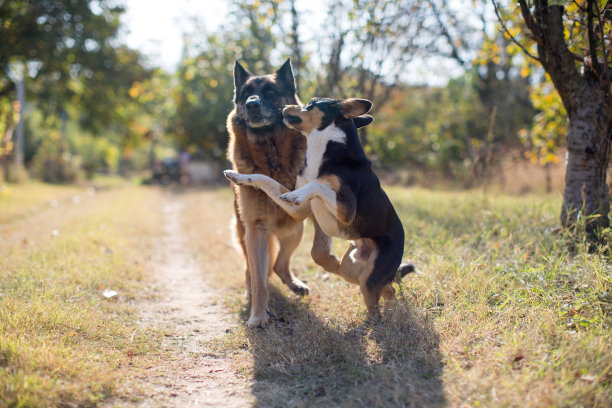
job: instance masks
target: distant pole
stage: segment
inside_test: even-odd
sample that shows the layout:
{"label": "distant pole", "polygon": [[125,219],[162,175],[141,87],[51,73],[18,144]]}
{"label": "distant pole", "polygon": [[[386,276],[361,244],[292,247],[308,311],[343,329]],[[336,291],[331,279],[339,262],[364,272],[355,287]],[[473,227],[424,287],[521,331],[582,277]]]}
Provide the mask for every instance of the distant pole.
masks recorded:
{"label": "distant pole", "polygon": [[19,114],[19,121],[16,128],[16,137],[15,164],[18,168],[22,168],[24,164],[24,127],[25,99],[25,75],[24,75],[16,81],[16,91],[20,109]]}
{"label": "distant pole", "polygon": [[61,128],[62,137],[66,137],[67,126],[68,114],[65,109],[62,109],[61,114],[60,112]]}

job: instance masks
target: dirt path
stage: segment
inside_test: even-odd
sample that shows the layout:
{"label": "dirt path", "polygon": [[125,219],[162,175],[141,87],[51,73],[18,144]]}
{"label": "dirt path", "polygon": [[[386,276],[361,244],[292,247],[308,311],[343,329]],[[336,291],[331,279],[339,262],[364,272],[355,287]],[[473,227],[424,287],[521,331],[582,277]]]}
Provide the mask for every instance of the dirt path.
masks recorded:
{"label": "dirt path", "polygon": [[[139,305],[143,312],[141,323],[144,329],[148,326],[163,329],[167,336],[162,348],[171,351],[173,358],[161,367],[151,367],[140,379],[150,391],[150,398],[135,405],[146,407],[158,406],[179,407],[205,407],[209,406],[238,407],[250,406],[253,399],[248,381],[241,375],[234,373],[227,359],[206,352],[206,344],[224,335],[226,331],[237,324],[217,301],[220,295],[207,284],[181,226],[180,218],[184,205],[181,196],[165,194],[164,215],[165,228],[164,235],[157,245],[151,263],[155,277],[155,290],[162,294],[162,298]],[[211,212],[210,223],[221,223],[217,218]]]}

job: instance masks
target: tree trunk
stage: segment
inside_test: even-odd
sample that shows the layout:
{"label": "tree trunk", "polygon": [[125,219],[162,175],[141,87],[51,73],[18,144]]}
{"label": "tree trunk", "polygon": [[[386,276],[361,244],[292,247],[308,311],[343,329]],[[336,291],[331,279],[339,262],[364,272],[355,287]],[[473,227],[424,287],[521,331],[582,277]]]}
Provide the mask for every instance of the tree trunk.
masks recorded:
{"label": "tree trunk", "polygon": [[[610,113],[611,99],[609,85],[596,76],[588,62],[584,60],[581,71],[577,69],[575,58],[568,49],[564,36],[563,15],[564,11],[561,5],[548,6],[546,0],[536,2],[535,16],[541,31],[541,41],[538,45],[538,54],[542,64],[550,76],[562,100],[568,115],[568,127],[566,136],[567,152],[566,179],[561,216],[561,224],[567,228],[574,228],[578,225],[584,225],[590,241],[596,241],[598,230],[609,226],[608,214],[610,207],[606,173],[609,157],[612,118]],[[526,3],[521,1],[521,7],[526,7]]]}
{"label": "tree trunk", "polygon": [[574,112],[570,115],[566,137],[567,149],[567,156],[566,179],[561,216],[561,222],[566,227],[572,227],[578,222],[583,221],[587,231],[591,238],[596,238],[597,230],[609,226],[608,214],[610,209],[608,186],[606,182],[606,172],[609,160],[610,140],[612,133],[609,114],[606,110],[600,93],[601,89],[595,78],[591,92],[584,92],[579,99],[582,103],[577,106]]}

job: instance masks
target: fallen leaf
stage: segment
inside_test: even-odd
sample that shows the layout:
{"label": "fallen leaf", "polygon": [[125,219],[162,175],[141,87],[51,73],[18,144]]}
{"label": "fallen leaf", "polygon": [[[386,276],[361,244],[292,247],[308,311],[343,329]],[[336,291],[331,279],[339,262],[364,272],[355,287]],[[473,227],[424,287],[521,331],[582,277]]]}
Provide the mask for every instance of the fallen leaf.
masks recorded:
{"label": "fallen leaf", "polygon": [[109,298],[111,298],[118,295],[118,292],[115,291],[110,289],[105,289],[102,293],[104,297]]}
{"label": "fallen leaf", "polygon": [[596,376],[592,375],[583,375],[579,378],[583,381],[590,383],[594,382],[596,378]]}

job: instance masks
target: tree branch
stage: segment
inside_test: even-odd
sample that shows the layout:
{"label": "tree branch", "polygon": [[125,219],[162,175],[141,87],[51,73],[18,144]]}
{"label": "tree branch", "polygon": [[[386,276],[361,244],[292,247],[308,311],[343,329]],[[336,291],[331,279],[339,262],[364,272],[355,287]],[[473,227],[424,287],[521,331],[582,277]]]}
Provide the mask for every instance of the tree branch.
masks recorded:
{"label": "tree branch", "polygon": [[435,17],[440,27],[442,34],[446,39],[451,48],[451,52],[450,56],[459,62],[463,66],[465,67],[466,63],[464,59],[459,56],[459,52],[446,26],[443,22],[438,11],[434,2],[430,0],[429,3],[432,8]]}
{"label": "tree branch", "polygon": [[593,0],[587,0],[587,32],[589,47],[589,52],[591,59],[591,64],[594,71],[599,75],[601,71],[597,55],[597,40],[595,37],[593,26],[593,20],[594,16],[593,9]]}
{"label": "tree branch", "polygon": [[586,10],[586,8],[585,8],[579,4],[576,0],[573,0],[573,2],[581,11],[585,12]]}
{"label": "tree branch", "polygon": [[506,26],[498,9],[497,4],[495,0],[490,0],[492,1],[497,18],[505,32],[516,45],[527,55],[538,62],[542,63],[541,59],[535,56],[528,51],[510,32]]}
{"label": "tree branch", "polygon": [[546,55],[543,65],[554,84],[566,108],[568,115],[572,115],[579,103],[576,98],[577,90],[582,82],[582,77],[575,63],[576,57],[568,48],[564,35],[564,27],[563,20],[564,8],[560,5],[556,5],[548,6],[546,0],[538,0],[535,17],[543,29],[543,43],[539,50],[539,55]]}
{"label": "tree branch", "polygon": [[520,7],[522,16],[527,26],[533,35],[535,40],[538,44],[542,44],[543,40],[542,39],[542,30],[540,26],[536,24],[530,11],[529,12],[529,7],[524,0],[519,0]]}

